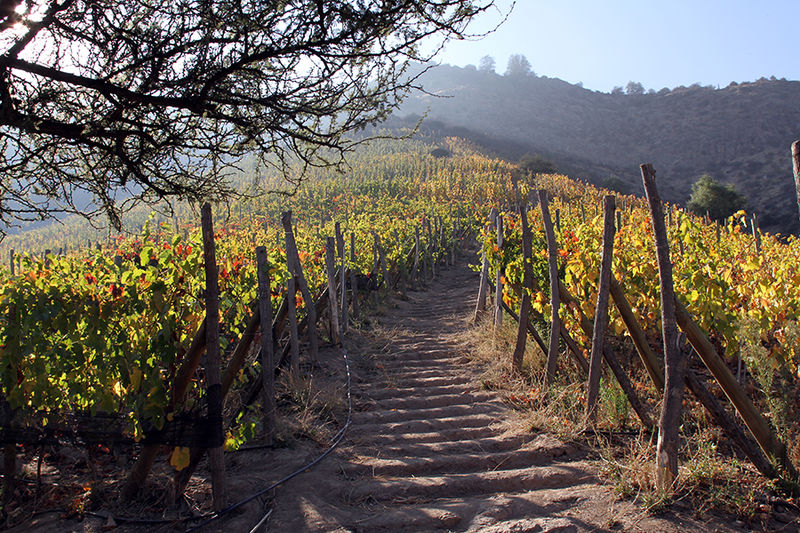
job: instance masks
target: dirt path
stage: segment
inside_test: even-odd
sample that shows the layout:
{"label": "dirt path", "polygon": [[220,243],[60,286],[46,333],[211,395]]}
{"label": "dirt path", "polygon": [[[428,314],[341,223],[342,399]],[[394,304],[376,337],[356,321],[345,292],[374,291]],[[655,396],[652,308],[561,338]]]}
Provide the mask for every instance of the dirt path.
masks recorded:
{"label": "dirt path", "polygon": [[393,340],[375,360],[379,375],[365,376],[354,386],[355,412],[346,442],[327,462],[278,489],[267,530],[279,532],[332,531],[370,532],[374,531],[545,532],[566,531],[743,531],[736,524],[708,523],[673,514],[662,518],[649,517],[628,502],[620,502],[598,477],[597,469],[579,447],[565,444],[550,435],[525,433],[507,422],[516,416],[489,392],[481,391],[476,382],[477,373],[456,339],[474,305],[476,275],[464,267],[443,272],[426,292],[411,292],[408,302],[399,302],[380,323],[391,331]]}

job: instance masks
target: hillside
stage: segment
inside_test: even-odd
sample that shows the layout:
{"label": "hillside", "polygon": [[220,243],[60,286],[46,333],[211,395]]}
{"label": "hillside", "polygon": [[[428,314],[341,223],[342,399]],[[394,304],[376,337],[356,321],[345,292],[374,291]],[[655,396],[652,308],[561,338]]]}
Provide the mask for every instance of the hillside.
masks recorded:
{"label": "hillside", "polygon": [[526,153],[540,153],[554,161],[563,172],[598,183],[614,174],[627,183],[631,192],[642,193],[638,165],[651,161],[658,172],[663,197],[670,202],[686,203],[692,182],[704,172],[733,185],[748,198],[750,210],[757,213],[763,230],[797,234],[799,229],[789,146],[800,134],[800,82],[764,79],[751,83],[732,84],[724,89],[696,86],[640,95],[598,93],[557,79],[536,76],[510,77],[446,65],[428,71],[420,80],[428,93],[412,95],[403,105],[393,123],[409,123],[427,112],[426,129],[467,137],[513,160]]}

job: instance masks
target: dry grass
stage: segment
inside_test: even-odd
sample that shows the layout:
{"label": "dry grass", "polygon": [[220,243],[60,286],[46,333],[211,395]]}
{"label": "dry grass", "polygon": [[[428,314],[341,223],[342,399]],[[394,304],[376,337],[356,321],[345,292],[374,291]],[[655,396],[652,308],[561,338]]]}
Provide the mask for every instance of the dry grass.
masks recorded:
{"label": "dry grass", "polygon": [[[679,475],[673,492],[669,494],[658,493],[654,488],[655,440],[649,433],[639,432],[641,426],[632,413],[626,398],[613,378],[603,381],[598,409],[598,432],[584,432],[585,384],[562,352],[559,378],[549,391],[542,390],[545,356],[537,345],[529,341],[521,374],[512,374],[510,365],[516,337],[517,324],[507,318],[498,329],[493,326],[490,317],[486,317],[481,323],[461,334],[461,340],[470,347],[469,354],[484,367],[481,383],[485,388],[496,391],[517,409],[527,430],[548,432],[568,441],[580,441],[597,452],[602,474],[622,498],[633,498],[651,513],[661,512],[677,501],[687,502],[698,516],[710,511],[726,512],[749,523],[765,517],[763,512],[773,490],[771,483],[756,472],[752,466],[737,459],[719,443],[724,440],[711,426],[700,407],[691,401],[685,415],[686,420]],[[646,383],[633,382],[640,392],[653,392]]]}

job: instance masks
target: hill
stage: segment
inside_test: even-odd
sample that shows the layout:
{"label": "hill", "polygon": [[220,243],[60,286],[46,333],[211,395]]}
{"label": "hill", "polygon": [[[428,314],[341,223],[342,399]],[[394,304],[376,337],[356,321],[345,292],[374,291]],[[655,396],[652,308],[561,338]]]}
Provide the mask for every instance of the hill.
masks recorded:
{"label": "hill", "polygon": [[427,113],[425,129],[468,138],[514,161],[525,153],[539,153],[555,162],[561,171],[600,185],[612,175],[622,179],[630,192],[642,193],[639,164],[650,161],[658,171],[661,192],[666,201],[686,204],[692,183],[704,173],[733,186],[748,198],[749,209],[757,213],[762,228],[774,232],[798,234],[799,228],[789,144],[800,136],[800,82],[762,79],[751,83],[734,83],[721,89],[696,85],[648,94],[610,94],[591,91],[558,79],[530,75],[513,77],[445,65],[429,70],[420,80],[427,92],[410,96],[389,124],[406,124]]}

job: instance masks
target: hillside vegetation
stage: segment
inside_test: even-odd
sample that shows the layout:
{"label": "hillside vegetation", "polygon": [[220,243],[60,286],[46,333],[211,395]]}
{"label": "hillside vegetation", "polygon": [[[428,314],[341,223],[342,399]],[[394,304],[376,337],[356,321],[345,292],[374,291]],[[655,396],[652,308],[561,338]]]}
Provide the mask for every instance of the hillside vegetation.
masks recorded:
{"label": "hillside vegetation", "polygon": [[627,192],[642,194],[638,165],[650,161],[659,172],[660,189],[665,200],[686,205],[692,183],[705,172],[723,183],[730,183],[749,200],[749,209],[757,213],[762,227],[773,232],[797,234],[799,229],[789,146],[800,134],[800,82],[762,79],[751,83],[732,84],[720,90],[702,86],[681,87],[652,94],[613,94],[594,92],[555,78],[529,76],[505,76],[446,65],[429,70],[420,80],[428,92],[407,99],[397,116],[412,121],[427,112],[424,129],[468,137],[502,156],[515,160],[526,153],[540,153],[556,163],[560,171],[598,183],[615,174],[629,187]]}

